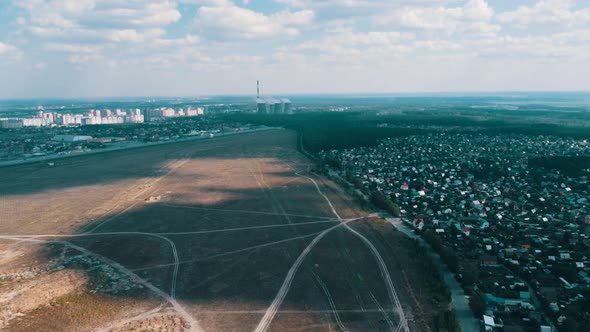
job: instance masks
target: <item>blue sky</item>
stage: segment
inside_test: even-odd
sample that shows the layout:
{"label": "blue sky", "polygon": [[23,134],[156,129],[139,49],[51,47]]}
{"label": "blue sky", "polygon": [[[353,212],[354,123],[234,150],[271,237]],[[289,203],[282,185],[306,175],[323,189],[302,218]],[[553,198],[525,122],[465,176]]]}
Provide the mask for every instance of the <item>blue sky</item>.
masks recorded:
{"label": "blue sky", "polygon": [[590,90],[590,1],[573,0],[222,0],[0,0],[0,98],[47,97],[154,96],[194,96],[214,94],[246,94],[255,92],[255,81],[260,79],[265,94],[332,93],[459,92],[488,91],[545,91]]}

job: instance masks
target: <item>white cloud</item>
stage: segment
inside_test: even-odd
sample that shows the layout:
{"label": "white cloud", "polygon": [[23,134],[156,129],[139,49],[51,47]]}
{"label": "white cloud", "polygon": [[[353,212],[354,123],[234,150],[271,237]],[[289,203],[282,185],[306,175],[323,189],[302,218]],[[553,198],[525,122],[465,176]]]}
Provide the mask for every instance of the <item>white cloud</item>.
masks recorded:
{"label": "white cloud", "polygon": [[162,39],[158,38],[153,41],[153,46],[162,47],[183,47],[187,46],[196,45],[200,43],[200,37],[193,35],[188,35],[182,38],[170,39]]}
{"label": "white cloud", "polygon": [[295,12],[284,11],[274,14],[270,17],[271,21],[276,21],[283,25],[291,25],[306,26],[311,24],[313,20],[314,16],[314,12],[310,10],[303,10]]}
{"label": "white cloud", "polygon": [[306,4],[305,1],[301,0],[275,0],[275,2],[287,5],[291,7],[305,7]]}
{"label": "white cloud", "polygon": [[369,17],[380,16],[392,12],[397,9],[408,7],[441,6],[449,2],[454,3],[466,0],[274,0],[274,2],[284,5],[290,8],[303,9],[309,9],[315,12],[318,21],[325,23],[335,20],[345,20],[354,19],[363,20]]}
{"label": "white cloud", "polygon": [[205,5],[210,6],[221,6],[230,5],[232,4],[230,0],[178,0],[180,3],[189,4]]}
{"label": "white cloud", "polygon": [[374,31],[364,33],[345,31],[343,32],[335,33],[320,39],[306,41],[294,47],[287,47],[276,52],[274,58],[283,62],[292,60],[296,60],[299,64],[304,63],[306,68],[338,65],[362,67],[390,61],[394,58],[405,55],[412,51],[412,43],[415,37],[413,33],[407,33],[383,31]]}
{"label": "white cloud", "polygon": [[373,32],[361,33],[346,33],[337,35],[326,40],[327,43],[354,46],[374,46],[385,47],[400,44],[405,41],[414,39],[414,35],[409,33],[405,33],[386,31],[371,31]]}
{"label": "white cloud", "polygon": [[15,46],[13,45],[2,42],[0,42],[0,63],[12,63],[19,62],[22,60],[23,54],[21,50]]}
{"label": "white cloud", "polygon": [[71,54],[67,59],[76,65],[101,63],[111,65],[118,62],[112,60],[124,56],[135,49],[140,49],[147,53],[147,48],[157,46],[174,47],[181,45],[194,44],[196,36],[174,39],[165,39],[166,29],[170,24],[180,21],[182,15],[177,7],[177,1],[171,0],[12,0],[15,7],[22,9],[21,29],[23,33],[28,33],[44,45],[46,50]]}
{"label": "white cloud", "polygon": [[102,55],[94,53],[90,53],[92,54],[73,54],[68,57],[68,61],[73,64],[77,66],[76,69],[82,70],[84,67],[82,66],[88,65],[91,63],[96,63],[100,62],[104,60],[104,58]]}
{"label": "white cloud", "polygon": [[446,7],[442,6],[436,7],[423,7],[409,6],[394,10],[387,14],[374,16],[374,22],[376,25],[383,26],[397,25],[405,27],[420,29],[430,29],[454,31],[466,25],[471,25],[474,23],[482,24],[490,21],[494,15],[494,11],[485,0],[470,0],[462,6],[458,7]]}
{"label": "white cloud", "polygon": [[157,27],[162,27],[176,22],[181,19],[181,14],[177,9],[176,2],[172,1],[152,0],[137,2],[127,1],[127,5],[115,6],[108,6],[98,7],[93,13],[81,19],[91,24],[97,24],[106,23],[125,26],[126,25]]}
{"label": "white cloud", "polygon": [[165,30],[156,28],[157,29],[147,29],[142,32],[138,32],[138,31],[134,29],[130,29],[116,30],[111,33],[110,39],[115,42],[142,42],[148,40],[152,40],[161,36],[165,34]]}
{"label": "white cloud", "polygon": [[104,47],[101,45],[90,45],[86,44],[86,45],[77,44],[55,43],[49,43],[45,45],[45,49],[52,51],[70,53],[95,53],[101,51]]}
{"label": "white cloud", "polygon": [[105,36],[111,36],[118,41],[134,41],[145,39],[139,30],[154,31],[176,22],[181,19],[181,14],[178,10],[176,2],[171,0],[105,0],[101,1],[87,0],[12,0],[15,6],[25,9],[30,17],[29,30],[39,37],[48,38],[57,37],[67,39],[90,37],[106,40]]}
{"label": "white cloud", "polygon": [[460,43],[443,40],[420,40],[416,41],[412,44],[412,48],[417,49],[437,52],[448,51],[454,51],[463,50],[464,46]]}
{"label": "white cloud", "polygon": [[533,24],[551,24],[574,25],[590,24],[590,8],[575,9],[576,1],[570,0],[540,0],[532,6],[520,6],[513,11],[505,12],[498,15],[498,20],[503,23],[514,24],[523,27]]}
{"label": "white cloud", "polygon": [[[276,83],[276,89],[293,92],[318,91],[354,91],[358,85],[377,91],[467,89],[482,87],[508,88],[523,83],[523,90],[543,80],[530,78],[535,70],[544,72],[551,82],[573,83],[557,76],[562,71],[572,73],[579,87],[587,86],[589,75],[583,76],[577,71],[588,72],[586,64],[590,61],[590,24],[590,7],[580,0],[517,0],[522,6],[513,5],[514,10],[498,14],[497,0],[294,0],[28,0],[11,0],[14,20],[6,25],[12,29],[0,47],[0,64],[22,60],[23,65],[3,66],[3,72],[8,70],[35,72],[38,79],[47,63],[52,72],[60,69],[70,81],[76,82],[81,75],[73,69],[84,71],[92,80],[85,91],[97,91],[106,86],[114,93],[208,93],[245,92],[239,87],[253,77]],[[524,33],[515,26],[531,26]],[[81,91],[72,83],[71,91]],[[272,6],[263,7],[268,1],[273,1]]]}
{"label": "white cloud", "polygon": [[196,19],[196,23],[198,26],[216,30],[221,32],[225,37],[234,37],[251,39],[255,38],[266,37],[281,35],[297,35],[299,32],[298,27],[310,25],[314,17],[314,12],[310,10],[303,10],[294,12],[284,11],[269,15],[258,12],[231,4],[214,6],[203,6],[198,9]]}
{"label": "white cloud", "polygon": [[11,53],[12,53],[18,50],[15,46],[1,42],[0,43],[0,55],[5,55]]}
{"label": "white cloud", "polygon": [[50,12],[43,15],[37,16],[32,17],[32,24],[43,27],[51,27],[68,29],[69,28],[73,28],[78,26],[78,24],[72,20],[68,19],[57,13],[52,13]]}
{"label": "white cloud", "polygon": [[470,48],[476,50],[480,55],[488,57],[498,57],[520,59],[550,58],[555,59],[590,58],[590,29],[578,29],[566,32],[535,36],[516,37],[507,35],[473,41],[469,44]]}
{"label": "white cloud", "polygon": [[44,62],[39,62],[41,63],[37,63],[32,67],[36,70],[40,71],[45,70],[48,66],[48,64]]}
{"label": "white cloud", "polygon": [[74,14],[78,14],[94,9],[96,6],[96,0],[58,0],[53,2],[53,6],[58,6],[62,8],[65,12]]}

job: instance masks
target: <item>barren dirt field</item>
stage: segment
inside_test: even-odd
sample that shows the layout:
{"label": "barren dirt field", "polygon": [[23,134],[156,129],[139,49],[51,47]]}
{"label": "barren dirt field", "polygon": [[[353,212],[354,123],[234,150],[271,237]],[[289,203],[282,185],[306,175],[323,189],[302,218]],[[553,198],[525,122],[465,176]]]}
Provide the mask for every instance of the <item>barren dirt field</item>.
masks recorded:
{"label": "barren dirt field", "polygon": [[52,167],[42,163],[0,168],[0,330],[13,331],[406,331],[424,330],[414,319],[409,282],[402,276],[398,254],[370,225],[383,222],[361,208],[335,184],[310,172],[308,159],[296,151],[296,134],[285,129],[217,138],[207,141],[179,143],[57,160]]}

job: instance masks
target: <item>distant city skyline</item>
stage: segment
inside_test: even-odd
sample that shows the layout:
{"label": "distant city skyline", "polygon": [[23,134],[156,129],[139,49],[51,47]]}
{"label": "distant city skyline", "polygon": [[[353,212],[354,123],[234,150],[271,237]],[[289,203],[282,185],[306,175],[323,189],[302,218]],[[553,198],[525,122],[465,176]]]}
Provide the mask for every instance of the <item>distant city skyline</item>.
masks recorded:
{"label": "distant city skyline", "polygon": [[402,93],[546,91],[590,91],[590,2],[569,0],[292,0],[6,0],[0,3],[0,98],[87,98],[141,96],[256,95],[256,81],[260,79],[261,95]]}

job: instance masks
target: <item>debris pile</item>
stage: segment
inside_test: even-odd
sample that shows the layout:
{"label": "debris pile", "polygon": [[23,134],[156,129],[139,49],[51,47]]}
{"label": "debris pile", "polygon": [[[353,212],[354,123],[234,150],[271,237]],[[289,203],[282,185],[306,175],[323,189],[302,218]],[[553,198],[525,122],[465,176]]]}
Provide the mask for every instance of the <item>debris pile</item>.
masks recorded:
{"label": "debris pile", "polygon": [[191,326],[186,320],[176,315],[166,314],[167,315],[162,315],[134,321],[126,323],[125,325],[116,329],[112,329],[111,332],[146,331],[161,331],[182,332],[190,330]]}
{"label": "debris pile", "polygon": [[59,260],[54,267],[57,270],[61,270],[67,268],[80,268],[86,272],[89,276],[91,281],[91,292],[96,293],[116,294],[143,289],[144,285],[138,284],[127,275],[123,273],[119,272],[109,265],[102,262],[95,258],[82,255],[77,256],[66,257]]}

